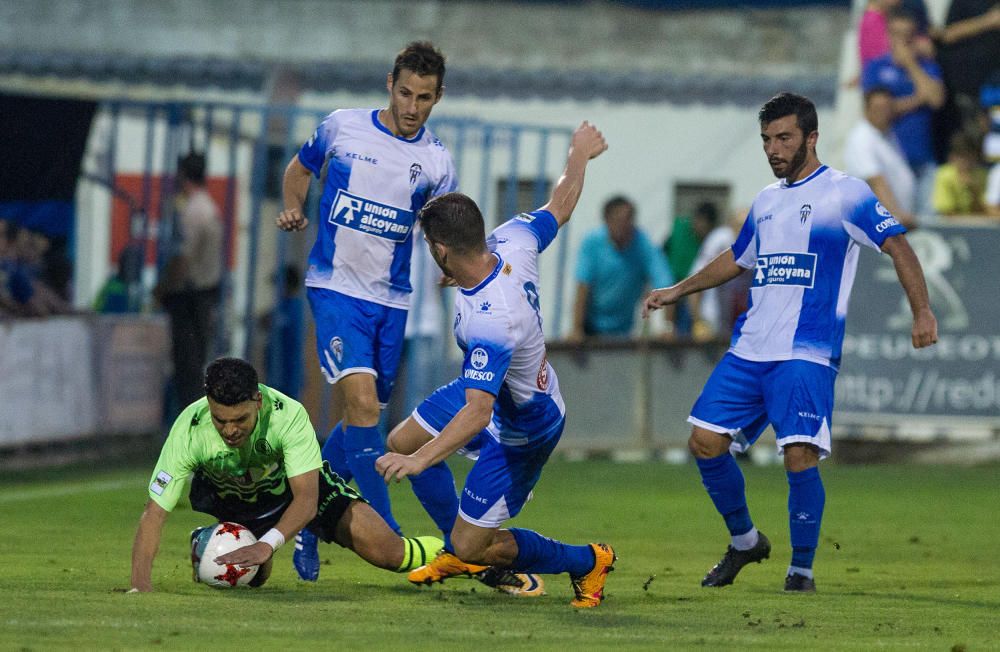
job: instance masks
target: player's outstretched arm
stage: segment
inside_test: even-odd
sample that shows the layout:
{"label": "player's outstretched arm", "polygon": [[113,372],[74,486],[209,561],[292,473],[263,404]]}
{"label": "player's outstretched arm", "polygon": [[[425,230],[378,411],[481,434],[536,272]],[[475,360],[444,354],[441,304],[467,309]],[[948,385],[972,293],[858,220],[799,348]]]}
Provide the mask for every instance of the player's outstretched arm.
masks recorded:
{"label": "player's outstretched arm", "polygon": [[284,207],[276,220],[277,227],[284,231],[303,231],[308,224],[308,220],[302,213],[312,174],[310,170],[301,164],[296,153],[287,166],[283,178],[282,190]]}
{"label": "player's outstretched arm", "polygon": [[540,208],[551,213],[556,219],[560,227],[569,220],[582,192],[586,167],[589,161],[607,150],[608,146],[601,131],[585,120],[573,133],[564,171],[553,190],[549,202]]}
{"label": "player's outstretched arm", "polygon": [[[217,564],[233,564],[244,566],[265,564],[272,557],[274,552],[287,540],[291,539],[316,516],[318,501],[319,473],[317,469],[288,478],[288,483],[293,495],[293,499],[272,531],[264,534],[256,543],[239,548],[214,559]],[[276,530],[280,537],[272,532]]]}
{"label": "player's outstretched arm", "polygon": [[469,388],[466,392],[466,404],[456,414],[438,436],[425,444],[411,455],[403,455],[396,453],[387,453],[376,460],[376,468],[388,484],[393,478],[399,483],[404,477],[418,475],[428,468],[445,459],[466,444],[490,424],[495,398],[492,394],[481,390]]}
{"label": "player's outstretched arm", "polygon": [[726,249],[707,265],[682,281],[666,288],[655,289],[646,298],[643,305],[642,315],[645,320],[651,312],[676,302],[681,298],[690,294],[718,286],[734,278],[743,272],[743,268],[736,264],[732,249]]}
{"label": "player's outstretched arm", "polygon": [[882,245],[881,250],[891,256],[899,280],[906,294],[913,316],[913,323],[911,338],[914,348],[922,348],[934,344],[938,339],[937,321],[931,309],[926,282],[918,259],[903,234],[888,237]]}
{"label": "player's outstretched arm", "polygon": [[157,553],[163,525],[169,513],[152,500],[148,500],[140,520],[132,550],[131,592],[153,592],[151,577],[153,562]]}

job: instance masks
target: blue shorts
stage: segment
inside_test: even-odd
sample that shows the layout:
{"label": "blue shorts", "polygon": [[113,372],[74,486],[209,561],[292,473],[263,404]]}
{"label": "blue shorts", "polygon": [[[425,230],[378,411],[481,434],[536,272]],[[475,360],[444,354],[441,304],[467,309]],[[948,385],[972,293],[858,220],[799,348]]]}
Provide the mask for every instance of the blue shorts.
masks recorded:
{"label": "blue shorts", "polygon": [[314,318],[320,366],[328,382],[334,384],[343,377],[355,373],[367,373],[375,376],[378,399],[383,406],[387,403],[397,376],[403,348],[407,311],[348,296],[328,289],[307,287],[307,295]]}
{"label": "blue shorts", "polygon": [[836,369],[820,364],[799,360],[752,362],[727,353],[713,371],[691,412],[688,422],[711,431],[729,436],[732,440],[731,450],[738,453],[747,450],[759,437],[769,424],[773,425],[779,451],[786,445],[804,442],[818,447],[821,459],[831,453],[831,427]]}
{"label": "blue shorts", "polygon": [[[411,414],[412,418],[426,431],[436,438],[466,403],[465,392],[460,380],[456,379],[450,383],[439,388],[417,406]],[[479,451],[485,438],[491,437],[488,429],[482,431],[463,447],[456,452],[475,461],[478,457]]]}
{"label": "blue shorts", "polygon": [[[517,515],[527,501],[540,476],[543,466],[558,443],[565,424],[563,417],[558,422],[550,425],[539,437],[517,445],[501,442],[503,435],[496,420],[486,429],[477,435],[459,452],[476,461],[466,478],[460,501],[459,514],[465,521],[484,528],[498,527],[505,521]],[[437,436],[465,404],[465,391],[459,379],[437,390],[414,410],[412,417],[430,434]],[[519,437],[510,441],[524,441]]]}

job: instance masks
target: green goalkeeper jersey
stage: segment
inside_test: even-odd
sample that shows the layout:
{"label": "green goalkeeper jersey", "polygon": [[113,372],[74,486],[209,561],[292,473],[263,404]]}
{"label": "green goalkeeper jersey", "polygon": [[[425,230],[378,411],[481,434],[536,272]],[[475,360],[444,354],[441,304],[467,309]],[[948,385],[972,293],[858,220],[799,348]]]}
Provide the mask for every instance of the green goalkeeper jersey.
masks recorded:
{"label": "green goalkeeper jersey", "polygon": [[291,494],[287,479],[320,468],[322,464],[320,450],[315,433],[305,409],[300,403],[269,387],[259,384],[262,400],[256,427],[244,445],[239,448],[228,447],[213,425],[207,398],[203,397],[186,408],[175,422],[164,444],[149,485],[149,497],[167,511],[172,511],[182,494],[187,480],[197,472],[213,486],[219,498],[228,503],[240,503],[261,513],[290,500]]}

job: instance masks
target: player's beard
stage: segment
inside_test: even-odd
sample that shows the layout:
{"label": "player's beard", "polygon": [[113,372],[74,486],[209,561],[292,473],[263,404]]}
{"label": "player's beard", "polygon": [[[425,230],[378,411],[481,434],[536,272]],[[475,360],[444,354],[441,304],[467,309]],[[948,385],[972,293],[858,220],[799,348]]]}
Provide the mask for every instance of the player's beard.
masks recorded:
{"label": "player's beard", "polygon": [[795,154],[785,167],[783,172],[775,171],[772,166],[772,171],[778,179],[788,179],[791,184],[794,178],[799,173],[805,164],[808,153],[807,143],[804,139],[802,144]]}

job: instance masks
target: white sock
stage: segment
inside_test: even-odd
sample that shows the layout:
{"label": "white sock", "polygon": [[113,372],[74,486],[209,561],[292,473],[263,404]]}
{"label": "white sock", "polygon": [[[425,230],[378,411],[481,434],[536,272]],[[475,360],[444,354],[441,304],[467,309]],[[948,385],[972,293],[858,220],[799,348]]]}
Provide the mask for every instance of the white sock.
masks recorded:
{"label": "white sock", "polygon": [[748,532],[738,535],[732,535],[732,546],[737,550],[743,551],[751,549],[758,543],[759,537],[758,530],[754,526]]}
{"label": "white sock", "polygon": [[812,579],[813,577],[813,572],[811,568],[804,568],[792,566],[789,566],[788,571],[788,575],[796,574]]}

